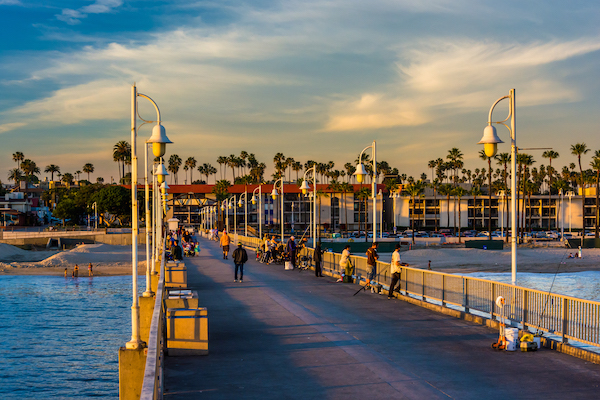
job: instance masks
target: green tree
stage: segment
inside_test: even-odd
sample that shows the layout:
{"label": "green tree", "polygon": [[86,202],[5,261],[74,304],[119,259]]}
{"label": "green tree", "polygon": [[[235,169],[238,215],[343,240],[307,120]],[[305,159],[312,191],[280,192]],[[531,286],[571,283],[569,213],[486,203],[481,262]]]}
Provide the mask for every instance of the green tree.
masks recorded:
{"label": "green tree", "polygon": [[97,192],[90,200],[90,203],[97,202],[98,212],[103,214],[103,217],[109,225],[118,219],[123,224],[125,220],[130,220],[131,213],[132,209],[131,204],[131,191],[122,186],[116,185],[107,185]]}
{"label": "green tree", "polygon": [[[461,224],[461,203],[462,197],[466,195],[468,193],[463,187],[459,186],[457,186],[457,187],[453,189],[454,194],[458,199],[458,230],[459,244],[462,243]],[[491,237],[490,235],[490,239],[491,241]]]}
{"label": "green tree", "polygon": [[53,212],[53,216],[62,220],[62,224],[65,225],[67,219],[75,222],[78,216],[78,210],[76,204],[74,200],[69,198],[65,198],[59,202]]}

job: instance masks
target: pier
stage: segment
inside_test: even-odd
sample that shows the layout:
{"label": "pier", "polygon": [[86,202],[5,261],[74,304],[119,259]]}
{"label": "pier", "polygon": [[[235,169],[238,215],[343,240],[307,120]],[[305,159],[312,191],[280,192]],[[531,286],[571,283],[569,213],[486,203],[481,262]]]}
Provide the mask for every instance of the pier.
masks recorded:
{"label": "pier", "polygon": [[164,361],[164,399],[292,398],[297,399],[329,398],[444,399],[502,399],[506,398],[585,399],[596,398],[600,381],[600,365],[544,348],[536,352],[496,352],[489,346],[499,338],[497,330],[412,304],[401,299],[387,300],[386,296],[363,292],[353,296],[358,286],[334,282],[338,277],[315,278],[313,271],[285,271],[282,265],[265,265],[254,261],[254,251],[248,251],[251,260],[244,267],[244,283],[233,283],[233,261],[223,259],[217,243],[202,240],[200,256],[185,259],[188,273],[188,287],[198,291],[199,304],[209,310],[209,356],[166,357]]}

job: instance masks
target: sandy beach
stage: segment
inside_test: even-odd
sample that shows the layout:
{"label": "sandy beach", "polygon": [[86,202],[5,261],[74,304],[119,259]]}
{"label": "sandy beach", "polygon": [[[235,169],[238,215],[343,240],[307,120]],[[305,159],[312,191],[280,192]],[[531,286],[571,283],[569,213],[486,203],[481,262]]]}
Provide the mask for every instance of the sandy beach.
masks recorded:
{"label": "sandy beach", "polygon": [[[23,275],[63,275],[66,267],[69,277],[76,263],[80,266],[79,276],[88,276],[88,263],[93,263],[94,276],[121,275],[131,275],[131,247],[102,244],[86,244],[67,251],[27,251],[14,246],[0,243],[0,274]],[[402,261],[408,263],[413,267],[427,269],[430,260],[432,270],[449,273],[496,272],[511,272],[511,253],[509,248],[500,251],[459,248],[427,247],[401,252]],[[578,250],[556,247],[530,247],[524,246],[518,248],[518,271],[523,272],[553,273],[562,272],[600,271],[600,249],[583,249],[583,259],[568,258],[570,253],[576,254]],[[139,246],[139,274],[145,274],[145,246]],[[381,261],[390,262],[391,253],[381,254]]]}
{"label": "sandy beach", "polygon": [[[79,277],[88,276],[88,264],[92,263],[94,276],[125,275],[131,274],[131,247],[102,244],[88,244],[80,245],[73,249],[65,251],[33,251],[23,250],[17,247],[0,243],[0,275],[63,275],[66,267],[70,277],[76,263],[79,267]],[[145,252],[145,246],[139,246],[139,273],[144,274],[146,269]]]}

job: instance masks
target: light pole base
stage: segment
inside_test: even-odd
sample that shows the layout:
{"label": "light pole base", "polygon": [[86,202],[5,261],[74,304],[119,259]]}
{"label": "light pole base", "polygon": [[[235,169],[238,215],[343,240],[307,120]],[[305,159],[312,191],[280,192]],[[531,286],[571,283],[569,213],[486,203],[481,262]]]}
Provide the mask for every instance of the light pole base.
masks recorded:
{"label": "light pole base", "polygon": [[141,349],[146,347],[146,343],[138,339],[139,340],[132,340],[126,343],[126,349],[133,350]]}
{"label": "light pole base", "polygon": [[152,291],[151,290],[143,292],[142,296],[146,298],[153,297],[154,297],[155,293]]}

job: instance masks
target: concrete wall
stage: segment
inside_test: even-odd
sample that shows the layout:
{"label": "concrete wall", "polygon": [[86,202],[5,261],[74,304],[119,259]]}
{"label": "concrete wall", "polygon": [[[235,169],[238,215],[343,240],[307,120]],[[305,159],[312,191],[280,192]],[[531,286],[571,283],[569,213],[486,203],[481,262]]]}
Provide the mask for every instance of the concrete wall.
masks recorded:
{"label": "concrete wall", "polygon": [[[79,237],[70,235],[68,238],[61,238],[61,242],[62,242],[68,245],[78,243],[101,243],[113,245],[131,245],[131,233],[119,234],[98,233],[94,235],[83,235]],[[37,237],[32,237],[9,239],[0,239],[0,243],[10,244],[11,245],[25,245],[46,246],[49,238],[41,234]],[[138,237],[138,244],[145,244],[145,234],[140,234]],[[52,238],[57,239],[54,235]]]}

